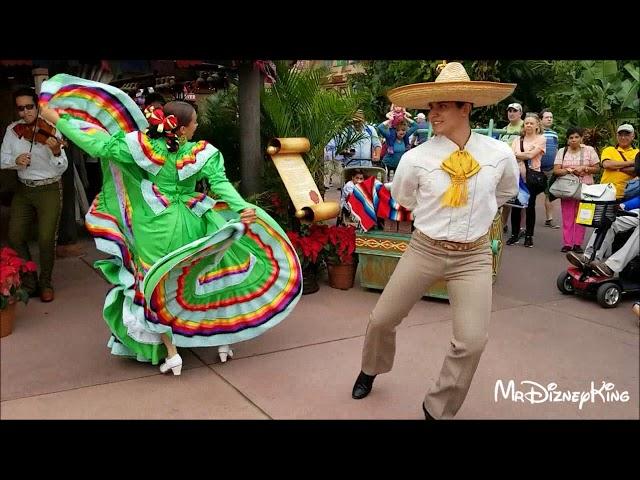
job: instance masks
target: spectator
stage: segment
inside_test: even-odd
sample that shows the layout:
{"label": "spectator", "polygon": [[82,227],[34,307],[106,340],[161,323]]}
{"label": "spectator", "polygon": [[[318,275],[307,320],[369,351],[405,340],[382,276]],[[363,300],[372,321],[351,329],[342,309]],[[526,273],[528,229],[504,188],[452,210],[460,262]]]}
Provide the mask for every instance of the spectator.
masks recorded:
{"label": "spectator", "polygon": [[[355,132],[363,134],[363,138],[339,152],[335,157],[336,160],[340,160],[343,166],[372,166],[372,162],[378,162],[380,157],[381,143],[378,134],[374,126],[367,124],[362,110],[358,110],[354,116],[354,120],[353,127],[350,127],[341,135],[346,136]],[[328,145],[328,148],[334,148],[338,142],[333,138]]]}
{"label": "spectator", "polygon": [[[601,260],[611,255],[615,235],[620,232],[624,232],[637,227],[639,222],[638,217],[621,216],[616,218],[611,227],[606,233],[601,246],[595,256],[595,260]],[[584,253],[568,252],[567,257],[568,261],[574,265],[582,268],[588,264],[593,253],[593,248],[597,234],[594,232],[590,237]],[[640,196],[636,195],[635,197],[631,198],[620,204],[620,207],[624,210],[633,212],[640,215]],[[640,177],[640,154],[636,154],[634,162],[634,172],[636,177]],[[638,253],[637,245],[634,253]],[[626,255],[624,252],[619,255]],[[610,265],[611,270],[615,269]]]}
{"label": "spectator", "polygon": [[634,158],[639,152],[638,148],[634,148],[632,145],[635,135],[634,127],[629,124],[623,124],[618,127],[617,132],[617,143],[615,147],[611,146],[605,148],[602,153],[601,158],[601,164],[604,170],[600,183],[613,183],[616,188],[616,199],[623,199],[625,187],[628,181],[634,177]]}
{"label": "spectator", "polygon": [[[541,161],[541,171],[546,175],[548,183],[553,173],[556,156],[558,149],[558,134],[550,128],[553,124],[553,114],[548,108],[541,111],[541,122],[544,129],[543,134],[546,140],[546,149]],[[544,225],[555,230],[561,227],[553,222],[553,206],[549,196],[548,185],[545,191],[545,209],[546,219]]]}
{"label": "spectator", "polygon": [[[409,150],[409,136],[413,134],[418,128],[418,124],[412,120],[401,120],[393,126],[390,120],[380,123],[377,128],[385,138],[388,147],[385,155],[382,160],[383,163],[389,172],[389,181],[393,180],[394,173],[397,168],[401,158],[404,153]],[[412,122],[410,128],[407,122]]]}
{"label": "spectator", "polygon": [[507,114],[509,122],[505,128],[507,132],[500,137],[500,140],[505,142],[511,145],[515,139],[519,137],[524,126],[524,122],[522,119],[523,110],[521,104],[517,103],[512,103],[508,105]]}
{"label": "spectator", "polygon": [[[521,104],[517,103],[512,103],[508,105],[507,114],[509,122],[505,128],[507,132],[499,137],[500,140],[511,145],[515,139],[519,137],[523,127],[524,123],[521,117],[523,112]],[[504,226],[504,232],[507,232],[507,221],[512,208],[508,204],[504,204],[502,208],[502,222]],[[520,226],[517,230],[512,232],[512,235],[519,234]]]}
{"label": "spectator", "polygon": [[[419,145],[427,141],[428,137],[428,132],[422,132],[416,131],[413,136],[411,143],[411,146],[414,147]],[[431,127],[429,123],[426,119],[426,116],[422,113],[418,113],[416,117],[416,123],[418,126],[418,130],[427,130]]]}
{"label": "spectator", "polygon": [[[546,141],[542,133],[542,128],[537,114],[533,113],[527,113],[524,123],[524,128],[521,135],[513,141],[512,148],[518,162],[521,176],[526,182],[526,168],[540,172],[541,159],[546,149]],[[529,248],[533,247],[533,239],[535,224],[535,211],[536,195],[543,192],[527,182],[527,186],[529,190],[530,196],[526,212],[526,229],[524,246]],[[511,208],[511,216],[512,236],[506,241],[507,245],[512,245],[518,243],[522,209],[516,208]]]}
{"label": "spectator", "polygon": [[[581,144],[583,140],[582,129],[571,127],[566,131],[566,145],[557,152],[553,174],[560,177],[570,174],[578,176],[581,183],[589,185],[594,183],[593,175],[599,171],[599,159],[597,153],[593,147]],[[560,198],[561,202],[563,237],[563,243],[562,252],[574,251],[580,253],[584,250],[581,248],[585,233],[585,227],[575,222],[580,200],[572,198]]]}
{"label": "spectator", "polygon": [[350,213],[350,207],[347,201],[349,196],[352,194],[355,186],[356,185],[364,181],[364,173],[362,169],[357,169],[352,172],[351,181],[346,182],[343,188],[340,203],[341,207],[348,213]]}

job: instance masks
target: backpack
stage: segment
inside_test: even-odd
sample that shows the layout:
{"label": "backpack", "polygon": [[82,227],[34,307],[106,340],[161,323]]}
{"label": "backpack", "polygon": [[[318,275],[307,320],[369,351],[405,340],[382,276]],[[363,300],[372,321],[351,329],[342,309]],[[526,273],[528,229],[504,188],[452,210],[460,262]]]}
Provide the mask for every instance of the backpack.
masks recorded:
{"label": "backpack", "polygon": [[640,195],[640,179],[636,178],[629,181],[626,185],[624,190],[624,194],[623,201],[629,200]]}
{"label": "backpack", "polygon": [[[629,200],[639,195],[640,195],[640,179],[636,178],[629,181],[625,186],[623,200]],[[619,154],[623,161],[629,161],[624,155],[621,151],[616,148],[616,150]]]}

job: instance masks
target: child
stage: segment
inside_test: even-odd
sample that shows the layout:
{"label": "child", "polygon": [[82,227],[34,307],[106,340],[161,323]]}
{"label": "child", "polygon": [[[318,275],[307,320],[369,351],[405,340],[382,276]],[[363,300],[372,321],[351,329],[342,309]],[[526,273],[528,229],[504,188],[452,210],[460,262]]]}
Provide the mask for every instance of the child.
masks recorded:
{"label": "child", "polygon": [[390,111],[386,113],[386,118],[392,121],[392,125],[393,125],[402,120],[411,118],[413,116],[409,113],[408,113],[404,107],[396,106],[395,104],[391,104]]}
{"label": "child", "polygon": [[347,201],[349,196],[353,192],[355,185],[356,185],[364,181],[364,174],[361,169],[357,169],[353,171],[350,181],[346,182],[342,190],[341,200],[340,201],[341,207],[346,213],[350,213],[350,207]]}
{"label": "child", "polygon": [[[378,130],[384,137],[386,141],[387,149],[382,162],[389,171],[389,180],[392,180],[393,175],[391,170],[395,171],[403,154],[410,149],[409,140],[410,136],[418,129],[418,124],[410,119],[399,120],[394,126],[391,120],[387,120],[377,126]],[[411,127],[407,124],[411,121]]]}
{"label": "child", "polygon": [[[385,134],[387,147],[385,154],[394,155],[394,145],[397,139],[396,132],[397,127],[405,123],[413,122],[412,115],[408,113],[404,107],[399,107],[392,103],[390,111],[386,115],[388,121],[384,122],[384,125],[390,126],[389,130],[390,134],[387,138]],[[405,150],[409,149],[409,135],[407,135],[405,142],[406,146]]]}

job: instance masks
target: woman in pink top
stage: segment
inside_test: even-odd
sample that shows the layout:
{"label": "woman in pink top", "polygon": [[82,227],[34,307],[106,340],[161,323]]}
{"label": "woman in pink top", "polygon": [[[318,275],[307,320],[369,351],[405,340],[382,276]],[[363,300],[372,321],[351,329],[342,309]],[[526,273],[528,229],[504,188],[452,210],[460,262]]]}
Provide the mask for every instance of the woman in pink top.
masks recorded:
{"label": "woman in pink top", "polygon": [[[525,117],[523,130],[519,138],[514,139],[512,147],[519,165],[521,177],[526,181],[526,171],[525,162],[527,162],[532,170],[540,171],[541,159],[545,152],[546,148],[546,140],[542,133],[543,132],[539,117],[534,113],[527,113]],[[524,245],[526,247],[533,247],[533,238],[535,222],[535,209],[536,197],[542,191],[537,191],[529,186],[530,194],[529,202],[526,211],[526,231]],[[506,241],[507,245],[512,245],[518,243],[519,239],[519,233],[522,209],[518,208],[512,208],[511,215],[512,236]]]}
{"label": "woman in pink top", "polygon": [[[569,127],[566,133],[566,146],[558,151],[554,163],[554,175],[558,177],[571,173],[579,177],[581,183],[590,185],[594,183],[593,174],[598,173],[600,160],[594,148],[583,144],[583,130],[576,127]],[[580,201],[572,198],[561,198],[561,204],[563,235],[563,243],[562,252],[574,251],[580,253],[584,252],[581,247],[585,234],[585,227],[575,222]]]}

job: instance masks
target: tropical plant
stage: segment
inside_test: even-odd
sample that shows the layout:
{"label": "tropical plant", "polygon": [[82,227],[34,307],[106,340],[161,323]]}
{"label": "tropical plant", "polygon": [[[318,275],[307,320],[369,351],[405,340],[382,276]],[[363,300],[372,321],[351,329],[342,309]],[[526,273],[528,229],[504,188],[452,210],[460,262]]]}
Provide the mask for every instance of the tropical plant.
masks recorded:
{"label": "tropical plant", "polygon": [[395,87],[413,83],[432,81],[437,75],[436,67],[442,61],[432,60],[370,60],[361,62],[366,72],[354,74],[349,77],[349,85],[356,92],[364,97],[365,117],[369,119],[383,121],[389,109],[390,102],[386,96],[388,90]]}
{"label": "tropical plant", "polygon": [[326,89],[323,85],[328,72],[326,68],[301,69],[290,66],[287,61],[276,62],[276,80],[272,85],[264,89],[261,101],[262,115],[262,132],[265,145],[271,137],[305,137],[310,141],[311,149],[305,156],[305,161],[317,184],[323,184],[324,164],[324,148],[334,137],[339,136],[335,150],[340,151],[363,138],[364,134],[351,129],[349,134],[340,136],[344,132],[353,124],[353,118],[362,101],[361,97],[350,91],[340,93],[332,89]]}
{"label": "tropical plant", "polygon": [[[497,124],[506,122],[505,112],[507,104],[515,101],[521,103],[526,111],[538,111],[544,106],[535,93],[554,80],[549,74],[552,62],[544,61],[518,60],[478,60],[470,61],[450,59],[448,61],[459,61],[463,64],[471,79],[475,81],[492,81],[518,84],[514,94],[499,104],[473,110],[470,119],[473,127],[486,127],[491,119]],[[349,80],[352,88],[366,97],[368,118],[378,118],[383,119],[390,103],[385,93],[390,89],[399,86],[414,83],[434,81],[438,74],[437,67],[443,60],[375,60],[362,62],[366,72],[352,75]]]}
{"label": "tropical plant", "polygon": [[235,85],[230,85],[228,89],[221,90],[208,97],[204,106],[204,111],[201,115],[200,124],[193,138],[206,140],[220,150],[224,157],[226,174],[231,181],[237,181],[241,179],[240,156],[239,125],[238,90]]}
{"label": "tropical plant", "polygon": [[547,106],[553,110],[556,123],[564,126],[575,125],[586,128],[592,145],[600,147],[611,142],[615,143],[616,127],[622,123],[638,124],[638,110],[640,106],[638,98],[638,86],[640,82],[640,70],[637,61],[598,60],[566,62],[557,68],[554,84],[541,92],[540,96],[546,100]]}

